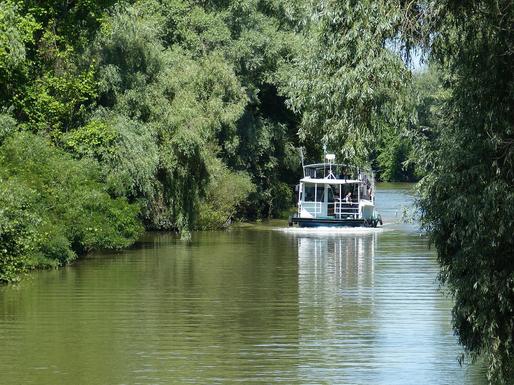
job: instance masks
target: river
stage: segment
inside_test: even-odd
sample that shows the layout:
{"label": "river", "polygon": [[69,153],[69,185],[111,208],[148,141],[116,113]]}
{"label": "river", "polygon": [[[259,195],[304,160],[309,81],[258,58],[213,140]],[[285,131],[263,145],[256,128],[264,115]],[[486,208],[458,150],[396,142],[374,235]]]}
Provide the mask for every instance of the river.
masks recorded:
{"label": "river", "polygon": [[462,352],[451,329],[451,301],[438,288],[436,259],[416,225],[397,223],[404,208],[411,208],[413,200],[410,185],[379,185],[377,192],[378,205],[386,223],[381,230],[345,231],[334,234],[321,231],[284,230],[285,221],[234,228],[230,232],[194,232],[191,243],[185,243],[172,234],[147,234],[135,247],[121,252],[93,254],[73,265],[59,270],[34,272],[18,285],[0,287],[0,384],[7,384],[267,384],[458,384],[481,385],[486,384],[483,367],[479,365],[458,366],[457,357]]}

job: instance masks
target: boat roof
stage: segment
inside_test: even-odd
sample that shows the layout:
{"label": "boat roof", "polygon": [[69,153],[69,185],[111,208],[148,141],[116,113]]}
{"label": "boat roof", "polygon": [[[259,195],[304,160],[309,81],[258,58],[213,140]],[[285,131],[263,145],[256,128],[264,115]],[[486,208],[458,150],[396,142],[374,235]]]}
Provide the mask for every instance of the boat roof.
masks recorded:
{"label": "boat roof", "polygon": [[345,179],[323,178],[317,178],[305,177],[301,179],[300,178],[300,182],[306,183],[317,184],[353,184],[362,183],[362,181],[354,179]]}
{"label": "boat roof", "polygon": [[326,163],[320,163],[306,164],[302,166],[305,168],[310,168],[327,167],[327,168],[331,166],[334,167],[344,167],[348,168],[359,169],[363,171],[372,171],[371,168],[365,167],[361,167],[353,165],[346,164],[340,163],[330,163],[324,162]]}

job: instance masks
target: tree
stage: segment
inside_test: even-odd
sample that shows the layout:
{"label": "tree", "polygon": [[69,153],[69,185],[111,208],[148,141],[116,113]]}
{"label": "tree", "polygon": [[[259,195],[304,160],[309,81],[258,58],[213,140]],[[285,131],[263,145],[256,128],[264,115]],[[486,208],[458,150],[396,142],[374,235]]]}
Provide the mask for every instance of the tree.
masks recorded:
{"label": "tree", "polygon": [[514,49],[513,44],[514,8],[511,1],[478,1],[467,3],[452,1],[438,1],[427,12],[430,29],[427,34],[431,58],[441,66],[444,85],[449,90],[430,134],[432,144],[427,145],[422,140],[427,176],[422,180],[420,204],[423,224],[428,231],[437,250],[441,270],[440,279],[454,296],[453,323],[460,341],[473,358],[484,355],[489,363],[488,375],[491,382],[510,384],[514,376],[514,130],[512,105],[514,85],[513,77]]}
{"label": "tree", "polygon": [[[111,126],[116,121],[117,139],[112,142],[112,153],[127,159],[141,159],[144,153],[154,154],[155,161],[141,161],[142,171],[138,171],[133,162],[121,162],[109,155],[103,157],[109,175],[129,177],[125,181],[119,180],[117,185],[131,187],[122,194],[144,201],[143,217],[148,228],[175,229],[185,233],[194,228],[200,202],[203,198],[210,180],[209,170],[217,169],[210,164],[221,150],[217,139],[223,132],[228,143],[234,138],[236,122],[242,114],[247,98],[230,64],[216,48],[201,49],[206,38],[198,24],[211,19],[199,10],[190,15],[182,11],[187,4],[179,1],[167,3],[166,11],[156,0],[130,6],[120,5],[115,7],[98,35],[92,54],[98,64],[98,79],[100,92],[98,102],[108,113],[98,111],[97,116],[118,116],[115,120],[100,118],[104,125]],[[128,129],[135,140],[126,143]],[[171,25],[179,25],[173,35],[169,29]],[[146,143],[145,149],[136,143]],[[189,24],[183,18],[188,18]]]}
{"label": "tree", "polygon": [[[306,43],[288,87],[291,103],[302,115],[301,135],[304,140],[314,137],[323,139],[353,162],[365,159],[376,130],[402,130],[410,126],[415,140],[416,157],[426,175],[420,184],[422,221],[436,247],[441,268],[440,279],[454,296],[453,322],[460,341],[474,359],[483,353],[489,363],[489,377],[492,382],[509,383],[514,376],[514,227],[513,72],[513,44],[514,8],[509,0],[464,2],[451,0],[431,1],[374,1],[327,1],[310,8],[305,27]],[[430,64],[437,67],[441,74],[442,86],[435,80],[433,92],[421,93],[417,103],[409,102],[408,86],[412,78],[400,59],[400,52],[408,53],[413,44],[422,47]],[[394,139],[381,156],[389,163],[388,151],[399,147]]]}
{"label": "tree", "polygon": [[24,15],[19,6],[14,1],[2,1],[0,4],[0,82],[2,86],[0,90],[0,102],[2,105],[9,101],[16,96],[20,85],[27,81],[30,66],[30,62],[27,57],[27,46],[34,44],[34,34],[40,27],[32,15]]}
{"label": "tree", "polygon": [[165,1],[161,14],[165,15],[164,45],[169,46],[179,46],[196,60],[214,53],[221,55],[234,72],[245,93],[244,111],[233,124],[224,124],[215,132],[219,150],[218,155],[232,171],[248,173],[256,187],[245,203],[241,205],[238,216],[253,219],[275,215],[291,205],[292,199],[290,184],[296,183],[300,162],[292,148],[297,142],[298,119],[286,105],[286,99],[279,88],[286,80],[290,63],[295,54],[299,40],[294,32],[296,11],[282,1],[259,1],[255,0],[235,1],[188,1],[171,0]]}
{"label": "tree", "polygon": [[295,110],[302,113],[301,137],[304,141],[319,142],[323,141],[345,161],[365,163],[375,136],[382,125],[393,126],[406,125],[403,97],[410,74],[398,52],[403,46],[400,36],[403,13],[397,2],[385,1],[327,1],[313,6],[309,11],[304,32],[304,50],[300,53],[296,67],[287,86],[290,102]]}

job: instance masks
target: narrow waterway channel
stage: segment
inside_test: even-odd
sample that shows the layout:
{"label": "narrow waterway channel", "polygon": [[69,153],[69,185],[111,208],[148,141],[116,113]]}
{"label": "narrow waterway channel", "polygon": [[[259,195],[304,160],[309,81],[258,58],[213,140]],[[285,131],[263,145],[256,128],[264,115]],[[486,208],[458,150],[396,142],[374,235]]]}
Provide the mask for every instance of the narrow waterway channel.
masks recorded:
{"label": "narrow waterway channel", "polygon": [[240,383],[329,384],[485,384],[483,369],[477,365],[459,367],[457,358],[461,351],[450,327],[451,301],[438,290],[436,260],[416,226],[394,223],[412,204],[411,187],[404,185],[382,185],[376,194],[386,224],[382,230],[350,231],[336,233],[276,230],[276,224],[243,227],[224,232],[193,233],[192,244],[187,244],[170,234],[148,234],[135,248],[117,253],[95,254],[63,270],[35,272],[19,285],[0,287],[0,384],[212,384]]}

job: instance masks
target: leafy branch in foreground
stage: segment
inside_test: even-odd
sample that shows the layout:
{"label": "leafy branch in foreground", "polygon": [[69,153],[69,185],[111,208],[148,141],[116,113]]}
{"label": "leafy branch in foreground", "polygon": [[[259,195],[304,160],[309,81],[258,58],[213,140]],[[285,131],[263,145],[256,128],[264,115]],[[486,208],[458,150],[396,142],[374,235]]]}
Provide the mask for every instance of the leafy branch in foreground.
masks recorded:
{"label": "leafy branch in foreground", "polygon": [[482,355],[487,359],[489,380],[493,383],[510,384],[514,376],[514,123],[512,108],[514,84],[513,74],[514,50],[514,8],[511,1],[478,1],[467,3],[452,1],[438,1],[426,12],[431,16],[426,25],[430,27],[432,39],[429,46],[432,60],[440,66],[445,93],[437,108],[428,115],[432,123],[423,135],[418,135],[418,150],[422,155],[422,163],[427,174],[420,184],[420,203],[423,225],[429,232],[436,248],[441,269],[440,278],[454,297],[453,319],[454,327],[460,341],[472,358]]}

